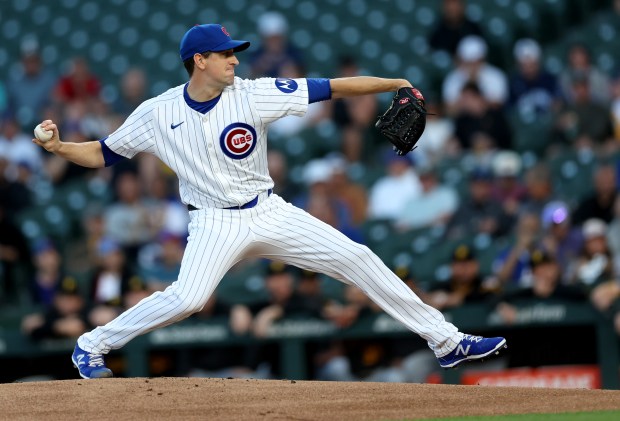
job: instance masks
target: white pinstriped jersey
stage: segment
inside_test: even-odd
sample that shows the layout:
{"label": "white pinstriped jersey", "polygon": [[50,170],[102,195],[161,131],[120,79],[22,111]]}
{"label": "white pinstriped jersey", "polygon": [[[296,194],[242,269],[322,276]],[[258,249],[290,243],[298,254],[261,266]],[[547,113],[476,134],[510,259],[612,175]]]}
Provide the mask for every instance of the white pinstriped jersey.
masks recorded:
{"label": "white pinstriped jersey", "polygon": [[202,309],[223,277],[234,264],[246,258],[269,258],[331,276],[343,282],[357,286],[385,311],[425,339],[438,357],[448,355],[464,337],[455,326],[445,320],[442,313],[424,303],[375,255],[366,247],[356,243],[331,226],[285,201],[276,194],[262,196],[256,205],[243,210],[222,209],[247,203],[274,185],[267,171],[266,137],[268,124],[285,115],[304,115],[309,99],[307,79],[261,79],[253,81],[236,78],[233,86],[226,88],[215,106],[204,115],[188,105],[184,97],[184,86],[179,86],[142,104],[117,131],[104,140],[104,160],[109,149],[119,155],[130,158],[141,151],[153,153],[174,170],[179,176],[181,199],[199,209],[190,213],[189,236],[178,279],[163,291],[155,292],[108,323],[82,335],[78,340],[79,349],[95,354],[102,354],[121,347],[136,336],[179,321]]}
{"label": "white pinstriped jersey", "polygon": [[184,98],[184,85],[177,86],[158,96],[146,101],[137,108],[120,127],[105,140],[106,146],[112,151],[124,157],[131,158],[140,152],[148,152],[156,155],[178,175],[181,201],[199,208],[224,208],[245,204],[262,192],[273,187],[273,182],[268,173],[267,164],[267,127],[269,123],[287,115],[303,116],[308,106],[308,92],[306,79],[267,79],[247,80],[235,77],[234,84],[224,89],[218,102],[213,109],[203,114],[189,107]]}

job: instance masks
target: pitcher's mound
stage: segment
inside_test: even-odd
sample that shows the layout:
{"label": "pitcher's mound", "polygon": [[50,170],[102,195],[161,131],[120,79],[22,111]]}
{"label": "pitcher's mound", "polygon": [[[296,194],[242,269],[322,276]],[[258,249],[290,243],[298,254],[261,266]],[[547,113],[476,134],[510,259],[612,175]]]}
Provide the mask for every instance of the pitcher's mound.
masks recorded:
{"label": "pitcher's mound", "polygon": [[272,380],[181,378],[134,378],[126,379],[77,380],[7,384],[0,385],[0,413],[2,419],[21,420],[142,420],[172,419],[177,420],[372,420],[387,419],[392,420],[473,415],[488,415],[526,413],[546,413],[620,409],[620,391],[561,389],[498,388],[493,387],[380,383],[356,383]]}

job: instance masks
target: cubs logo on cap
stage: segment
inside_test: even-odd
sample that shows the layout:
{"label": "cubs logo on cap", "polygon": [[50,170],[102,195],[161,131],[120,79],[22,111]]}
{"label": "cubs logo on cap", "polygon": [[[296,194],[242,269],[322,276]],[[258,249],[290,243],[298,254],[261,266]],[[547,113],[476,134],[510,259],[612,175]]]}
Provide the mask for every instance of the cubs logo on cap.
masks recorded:
{"label": "cubs logo on cap", "polygon": [[254,128],[248,124],[239,122],[228,125],[222,132],[220,136],[220,145],[225,155],[236,160],[245,158],[250,155],[256,146],[257,138],[256,132]]}

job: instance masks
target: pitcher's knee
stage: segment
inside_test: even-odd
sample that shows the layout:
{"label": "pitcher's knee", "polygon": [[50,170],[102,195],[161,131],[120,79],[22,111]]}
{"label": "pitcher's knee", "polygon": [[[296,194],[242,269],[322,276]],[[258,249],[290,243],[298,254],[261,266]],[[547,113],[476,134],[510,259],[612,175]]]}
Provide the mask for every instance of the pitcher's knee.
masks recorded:
{"label": "pitcher's knee", "polygon": [[187,299],[183,301],[184,307],[183,313],[189,316],[190,315],[200,311],[204,307],[205,303],[205,302],[201,300],[197,300],[196,297],[191,297],[194,299]]}
{"label": "pitcher's knee", "polygon": [[205,306],[206,300],[199,299],[197,296],[191,296],[187,294],[180,294],[175,291],[170,292],[173,297],[173,305],[176,313],[188,316],[195,313],[199,311]]}

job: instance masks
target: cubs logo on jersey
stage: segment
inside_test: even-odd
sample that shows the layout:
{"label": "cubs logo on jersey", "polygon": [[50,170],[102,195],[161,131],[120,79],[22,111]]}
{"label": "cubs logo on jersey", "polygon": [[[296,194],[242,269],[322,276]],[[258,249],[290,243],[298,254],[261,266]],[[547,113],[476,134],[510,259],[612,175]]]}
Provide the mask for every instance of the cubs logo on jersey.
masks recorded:
{"label": "cubs logo on jersey", "polygon": [[278,78],[274,81],[276,86],[281,92],[286,93],[291,93],[296,91],[298,87],[298,85],[296,81],[292,79],[286,78]]}
{"label": "cubs logo on jersey", "polygon": [[249,124],[237,122],[229,125],[223,130],[220,136],[220,145],[225,155],[233,159],[241,159],[245,158],[251,154],[255,147],[257,142],[257,137],[255,129]]}

